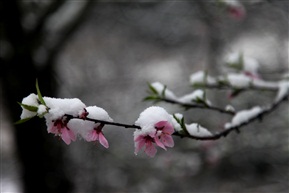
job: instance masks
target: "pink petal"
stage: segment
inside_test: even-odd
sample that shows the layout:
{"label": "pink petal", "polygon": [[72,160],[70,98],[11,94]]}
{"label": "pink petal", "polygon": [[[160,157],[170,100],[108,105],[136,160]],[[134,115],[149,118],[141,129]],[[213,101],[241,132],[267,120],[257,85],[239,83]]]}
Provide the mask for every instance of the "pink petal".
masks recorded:
{"label": "pink petal", "polygon": [[102,132],[100,132],[99,135],[99,142],[106,148],[110,147],[109,146],[108,142],[104,136]]}
{"label": "pink petal", "polygon": [[70,138],[68,130],[65,128],[61,130],[63,131],[62,132],[61,137],[64,142],[68,145],[71,143],[71,138]]}
{"label": "pink petal", "polygon": [[90,130],[85,138],[87,142],[88,141],[89,142],[98,140],[98,136],[99,137],[96,131],[95,130],[91,130],[91,132]]}
{"label": "pink petal", "polygon": [[76,141],[76,136],[72,130],[68,130],[68,134],[70,138],[72,141]]}
{"label": "pink petal", "polygon": [[161,136],[161,140],[164,145],[168,147],[173,147],[174,146],[174,142],[172,137],[173,136],[164,134],[162,135]]}
{"label": "pink petal", "polygon": [[166,149],[164,145],[160,140],[159,137],[155,137],[154,139],[157,146],[158,146],[164,149],[165,151]]}
{"label": "pink petal", "polygon": [[146,143],[145,153],[149,156],[152,157],[154,157],[157,151],[155,147],[152,142],[148,141],[150,142]]}
{"label": "pink petal", "polygon": [[133,140],[136,142],[138,142],[144,140],[144,136],[142,135],[140,135]]}
{"label": "pink petal", "polygon": [[56,126],[53,126],[48,129],[48,133],[58,134],[58,130]]}
{"label": "pink petal", "polygon": [[161,121],[157,123],[156,122],[155,127],[159,128],[163,128],[162,131],[163,132],[169,134],[170,134],[174,133],[174,129],[172,125],[167,121]]}
{"label": "pink petal", "polygon": [[137,154],[141,148],[145,145],[145,141],[142,135],[142,139],[141,137],[138,141],[135,141],[135,154]]}

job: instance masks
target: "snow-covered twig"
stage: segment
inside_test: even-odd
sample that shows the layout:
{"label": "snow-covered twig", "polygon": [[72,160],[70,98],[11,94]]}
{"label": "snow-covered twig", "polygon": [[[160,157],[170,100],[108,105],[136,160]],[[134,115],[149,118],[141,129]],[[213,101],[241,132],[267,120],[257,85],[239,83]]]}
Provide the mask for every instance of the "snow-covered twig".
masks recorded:
{"label": "snow-covered twig", "polygon": [[158,98],[159,101],[163,101],[168,103],[175,104],[179,105],[187,109],[194,108],[201,109],[205,109],[209,110],[218,111],[218,112],[227,114],[231,115],[235,115],[235,112],[226,110],[227,109],[223,109],[215,106],[208,105],[204,105],[188,103],[184,103],[176,100],[168,99],[160,97],[161,98]]}
{"label": "snow-covered twig", "polygon": [[[120,126],[120,127],[129,128],[141,129],[141,127],[137,125],[132,124],[130,125],[131,124],[126,124],[122,123],[114,122],[107,121],[96,119],[86,117],[85,120],[90,121],[97,123],[99,123],[105,125]],[[78,117],[80,116],[75,116],[68,114],[63,115],[68,118],[67,119],[68,121],[72,119],[78,119],[83,120],[83,118]]]}
{"label": "snow-covered twig", "polygon": [[[225,129],[223,131],[214,133],[215,134],[204,136],[200,136],[188,135],[187,133],[183,133],[175,132],[174,135],[181,137],[187,137],[192,139],[203,140],[216,140],[222,137],[226,137],[227,135],[233,131],[235,131],[239,132],[239,130],[240,128],[249,124],[256,120],[262,120],[262,119],[265,115],[269,114],[275,110],[281,103],[289,99],[289,93],[288,93],[284,95],[280,98],[280,99],[274,102],[270,105],[266,107],[262,108],[258,108],[259,110],[254,113],[251,113],[252,116],[251,117],[249,112],[247,115],[249,114],[249,116],[244,119],[244,118],[236,124],[233,124],[233,123],[225,125]],[[238,112],[233,118],[232,120],[234,120],[234,117],[240,116],[238,114]],[[257,109],[256,107],[255,110]]]}
{"label": "snow-covered twig", "polygon": [[155,82],[148,85],[150,90],[149,91],[150,95],[145,98],[145,100],[151,100],[149,101],[159,102],[161,101],[182,106],[186,109],[196,108],[199,109],[206,109],[216,111],[227,114],[231,115],[235,115],[234,111],[229,110],[220,108],[220,107],[213,106],[209,100],[207,99],[205,91],[198,89],[194,90],[192,93],[184,95],[185,96],[179,97],[178,97],[170,90],[164,85],[163,84],[158,82]]}

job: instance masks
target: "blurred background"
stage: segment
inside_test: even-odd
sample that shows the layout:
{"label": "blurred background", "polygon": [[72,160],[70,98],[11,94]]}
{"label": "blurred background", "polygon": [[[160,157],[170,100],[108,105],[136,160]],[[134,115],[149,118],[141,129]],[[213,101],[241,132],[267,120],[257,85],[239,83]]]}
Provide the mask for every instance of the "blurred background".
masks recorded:
{"label": "blurred background", "polygon": [[[147,95],[147,82],[159,81],[166,85],[179,96],[190,93],[189,75],[200,70],[207,70],[212,75],[218,75],[225,71],[223,59],[230,52],[241,52],[245,55],[256,59],[260,65],[259,74],[269,80],[278,80],[283,72],[288,71],[288,0],[225,1],[221,3],[216,1],[137,1],[57,0],[22,0],[2,0],[0,4],[1,12],[1,80],[0,84],[1,90],[1,192],[59,192],[63,193],[120,192],[287,192],[289,179],[288,103],[284,103],[275,111],[260,122],[256,122],[242,129],[240,134],[233,133],[217,141],[208,141],[204,142],[188,139],[174,138],[176,146],[165,151],[159,150],[154,159],[150,158],[142,153],[134,156],[133,130],[107,126],[103,130],[111,146],[107,150],[100,145],[79,140],[68,146],[60,140],[47,132],[44,121],[36,118],[19,126],[12,123],[20,119],[21,109],[17,103],[30,93],[36,93],[35,80],[38,79],[41,91],[44,96],[81,99],[87,106],[96,105],[105,109],[116,122],[133,124],[140,113],[153,103],[141,101]],[[208,91],[208,99],[222,108],[231,103],[238,111],[257,105],[266,105],[274,99],[275,93],[249,91],[229,101],[226,91],[215,91]],[[177,106],[160,103],[170,113],[183,113],[188,123],[197,122],[213,131],[220,130],[231,117],[219,113],[194,109],[186,111]]]}

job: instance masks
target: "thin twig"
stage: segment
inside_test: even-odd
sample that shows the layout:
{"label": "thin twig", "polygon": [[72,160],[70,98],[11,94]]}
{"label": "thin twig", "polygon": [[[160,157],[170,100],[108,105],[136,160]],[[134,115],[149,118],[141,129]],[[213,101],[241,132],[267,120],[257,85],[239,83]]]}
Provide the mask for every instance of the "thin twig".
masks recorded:
{"label": "thin twig", "polygon": [[223,113],[231,115],[235,115],[235,112],[229,111],[226,110],[218,107],[206,105],[192,104],[188,103],[184,103],[174,100],[163,98],[159,98],[158,100],[173,104],[177,104],[186,108],[193,108],[206,109],[221,112],[219,113]]}
{"label": "thin twig", "polygon": [[85,119],[78,117],[73,116],[68,114],[63,115],[66,116],[69,122],[70,119],[78,119],[90,121],[97,123],[99,123],[107,125],[120,126],[120,127],[129,128],[141,129],[141,127],[133,124],[132,125],[128,124],[113,122],[106,121],[102,120],[94,119],[86,117]]}
{"label": "thin twig", "polygon": [[175,136],[191,138],[191,139],[204,140],[216,140],[222,137],[225,137],[234,130],[237,131],[242,127],[247,125],[256,120],[259,119],[263,118],[265,115],[269,114],[275,110],[281,103],[287,100],[288,100],[289,94],[288,92],[287,94],[283,96],[280,100],[275,102],[268,107],[267,108],[263,108],[263,110],[254,116],[252,117],[247,121],[233,127],[231,127],[220,132],[217,132],[212,135],[208,136],[196,136],[178,133],[176,131],[174,134]]}

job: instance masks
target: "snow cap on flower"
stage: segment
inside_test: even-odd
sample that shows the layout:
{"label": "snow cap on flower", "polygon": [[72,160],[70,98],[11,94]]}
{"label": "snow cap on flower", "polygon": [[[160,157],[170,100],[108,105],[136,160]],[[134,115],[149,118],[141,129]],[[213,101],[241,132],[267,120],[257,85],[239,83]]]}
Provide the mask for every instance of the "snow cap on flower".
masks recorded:
{"label": "snow cap on flower", "polygon": [[85,104],[80,101],[80,100],[76,98],[70,99],[64,98],[66,99],[57,98],[43,97],[44,102],[45,101],[46,105],[49,109],[48,113],[44,115],[46,122],[48,133],[52,133],[56,135],[56,136],[60,136],[65,143],[69,145],[71,142],[76,140],[76,132],[70,128],[69,127],[67,123],[68,123],[68,118],[64,115],[67,114],[74,116],[78,116],[80,112],[82,112],[85,107]]}
{"label": "snow cap on flower", "polygon": [[78,116],[81,111],[86,107],[84,103],[80,100],[77,98],[59,98],[43,97],[44,101],[45,101],[46,105],[49,109],[49,114],[48,112],[45,116],[46,119],[51,120],[56,120],[62,117],[66,114],[68,114],[74,116]]}
{"label": "snow cap on flower", "polygon": [[[87,120],[86,121],[84,117],[84,120],[80,119],[73,119],[69,121],[68,126],[74,131],[82,136],[85,140],[89,142],[99,140],[99,141],[104,147],[108,148],[109,146],[108,142],[104,136],[102,129],[104,125]],[[87,118],[98,120],[111,122],[113,121],[108,114],[104,109],[96,106],[90,106],[85,108],[86,112],[88,113]]]}
{"label": "snow cap on flower", "polygon": [[[21,103],[26,105],[38,107],[39,105],[38,100],[38,96],[36,94],[32,93],[31,94],[24,98],[23,99]],[[22,107],[23,110],[22,111],[20,118],[23,119],[29,118],[33,117],[37,115],[37,112],[33,112],[26,109]]]}
{"label": "snow cap on flower", "polygon": [[147,134],[151,132],[152,130],[154,133],[155,129],[154,125],[160,121],[167,121],[171,124],[171,120],[170,116],[164,108],[156,106],[152,106],[144,110],[140,115],[135,124],[136,125],[140,126],[142,128],[141,130],[142,132]]}
{"label": "snow cap on flower", "polygon": [[135,124],[141,127],[141,129],[137,129],[134,133],[135,149],[135,154],[137,154],[139,150],[145,147],[144,151],[149,157],[154,157],[157,151],[154,145],[154,142],[158,146],[166,150],[166,147],[174,147],[174,142],[171,136],[174,132],[174,128],[173,128],[171,116],[161,107],[154,106],[148,108],[141,113]]}

